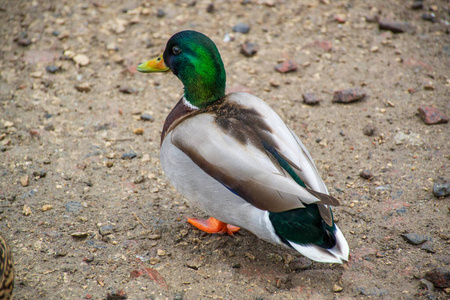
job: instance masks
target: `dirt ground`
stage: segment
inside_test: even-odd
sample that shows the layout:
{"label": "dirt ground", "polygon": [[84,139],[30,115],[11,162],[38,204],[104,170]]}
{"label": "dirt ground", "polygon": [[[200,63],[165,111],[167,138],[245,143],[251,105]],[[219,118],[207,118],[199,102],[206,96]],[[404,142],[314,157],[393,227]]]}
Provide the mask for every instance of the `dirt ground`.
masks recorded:
{"label": "dirt ground", "polygon": [[[417,113],[420,106],[434,106],[443,114],[450,115],[450,18],[448,1],[425,0],[421,9],[411,9],[412,1],[330,1],[326,0],[216,1],[212,7],[209,1],[38,1],[0,0],[0,232],[10,243],[15,259],[16,280],[15,299],[178,299],[446,299],[450,290],[431,286],[424,278],[438,266],[448,274],[450,267],[449,198],[435,198],[432,192],[433,183],[440,177],[450,179],[450,124],[425,125]],[[331,193],[341,201],[341,206],[334,209],[337,222],[350,245],[350,261],[343,265],[313,263],[292,251],[263,242],[244,229],[233,237],[203,234],[185,222],[188,216],[207,217],[173,190],[159,166],[160,133],[166,116],[182,94],[182,84],[171,74],[142,74],[136,72],[136,65],[161,53],[170,35],[185,29],[202,31],[216,42],[227,70],[228,87],[232,90],[247,90],[268,102],[305,143]],[[357,87],[368,94],[364,100],[348,104],[332,103],[333,91]],[[404,33],[380,30],[376,17],[401,23]],[[299,66],[296,72],[278,73],[273,67],[289,58]],[[241,45],[247,40],[257,44],[259,50],[254,57],[246,57],[240,53]],[[303,103],[302,93],[312,92],[323,101],[312,107]],[[401,235],[406,233],[419,235],[426,242],[420,245],[409,244]],[[232,27],[242,22],[250,26],[248,34],[233,32]],[[374,176],[369,180],[359,176],[363,169]]]}

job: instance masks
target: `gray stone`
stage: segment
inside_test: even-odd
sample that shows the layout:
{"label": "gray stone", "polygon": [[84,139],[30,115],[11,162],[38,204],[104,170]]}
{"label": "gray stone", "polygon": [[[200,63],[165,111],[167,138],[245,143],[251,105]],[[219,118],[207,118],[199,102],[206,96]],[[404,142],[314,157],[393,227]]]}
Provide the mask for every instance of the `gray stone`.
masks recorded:
{"label": "gray stone", "polygon": [[141,120],[145,121],[149,121],[153,122],[154,121],[154,117],[151,115],[147,113],[142,113],[140,117]]}
{"label": "gray stone", "polygon": [[136,153],[131,151],[131,152],[124,153],[122,156],[122,159],[129,159],[129,160],[133,159],[137,157],[137,154]]}
{"label": "gray stone", "polygon": [[424,235],[414,234],[415,233],[410,233],[408,234],[402,234],[401,236],[409,243],[415,245],[419,245],[424,243],[429,240],[430,240],[430,238]]}
{"label": "gray stone", "polygon": [[112,234],[114,230],[114,226],[110,224],[106,225],[105,225],[101,227],[100,226],[99,232],[102,236],[106,236]]}
{"label": "gray stone", "polygon": [[450,195],[450,182],[442,178],[438,178],[435,182],[433,186],[433,195],[436,197],[446,197]]}
{"label": "gray stone", "polygon": [[245,34],[249,32],[250,30],[250,26],[247,24],[243,23],[239,23],[237,24],[231,29],[235,32],[243,33]]}
{"label": "gray stone", "polygon": [[74,213],[78,213],[81,212],[82,208],[82,206],[80,202],[76,201],[68,201],[70,202],[66,203],[65,208],[66,212]]}

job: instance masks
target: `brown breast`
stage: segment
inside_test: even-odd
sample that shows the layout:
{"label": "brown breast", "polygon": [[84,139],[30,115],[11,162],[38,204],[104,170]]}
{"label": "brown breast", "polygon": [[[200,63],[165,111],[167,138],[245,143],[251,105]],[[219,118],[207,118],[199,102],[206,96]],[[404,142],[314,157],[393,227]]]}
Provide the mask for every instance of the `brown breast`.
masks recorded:
{"label": "brown breast", "polygon": [[161,145],[167,133],[169,132],[180,123],[183,119],[191,114],[197,110],[195,110],[185,105],[183,98],[181,98],[166,118],[165,121],[161,135]]}

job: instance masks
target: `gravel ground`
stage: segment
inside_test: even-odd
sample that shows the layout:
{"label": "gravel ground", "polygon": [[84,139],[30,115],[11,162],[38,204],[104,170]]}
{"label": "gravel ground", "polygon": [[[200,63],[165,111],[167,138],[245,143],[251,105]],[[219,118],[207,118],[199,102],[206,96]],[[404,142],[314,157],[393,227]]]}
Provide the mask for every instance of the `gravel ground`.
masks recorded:
{"label": "gravel ground", "polygon": [[[416,299],[448,299],[450,291],[450,245],[449,218],[450,140],[448,117],[450,113],[450,18],[448,1],[351,1],[307,0],[189,1],[16,1],[0,0],[0,232],[10,243],[15,259],[16,278],[15,299],[351,299],[355,298]],[[341,201],[334,214],[351,247],[350,261],[343,265],[316,264],[291,251],[264,242],[243,230],[233,237],[203,234],[185,222],[187,216],[206,217],[176,192],[167,181],[158,163],[160,137],[163,121],[182,93],[182,84],[171,74],[137,74],[135,65],[160,54],[171,35],[183,29],[199,30],[215,40],[226,66],[229,91],[244,90],[259,96],[272,106],[305,143],[332,195]],[[336,91],[353,90],[342,99],[362,98],[346,104],[333,102]],[[304,98],[319,104],[304,104]]]}

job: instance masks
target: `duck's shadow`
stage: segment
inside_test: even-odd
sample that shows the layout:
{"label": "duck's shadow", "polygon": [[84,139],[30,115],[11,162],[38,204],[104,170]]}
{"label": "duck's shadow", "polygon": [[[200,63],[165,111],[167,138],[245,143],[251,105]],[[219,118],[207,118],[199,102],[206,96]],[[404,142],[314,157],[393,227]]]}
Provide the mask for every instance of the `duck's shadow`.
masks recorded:
{"label": "duck's shadow", "polygon": [[208,269],[221,268],[225,275],[231,273],[231,277],[234,281],[251,283],[272,293],[283,290],[297,290],[301,292],[319,290],[324,287],[332,287],[334,283],[338,282],[344,270],[341,265],[333,265],[314,262],[292,250],[278,245],[273,245],[258,238],[247,230],[242,230],[233,236],[203,233],[187,225],[190,230],[185,240],[189,247],[183,247],[184,256],[187,261],[192,259],[201,260],[203,267]]}

